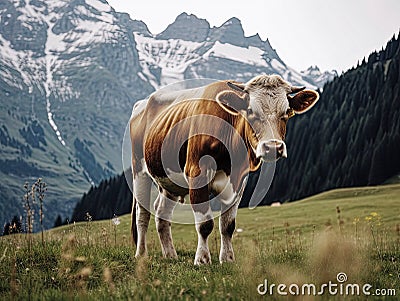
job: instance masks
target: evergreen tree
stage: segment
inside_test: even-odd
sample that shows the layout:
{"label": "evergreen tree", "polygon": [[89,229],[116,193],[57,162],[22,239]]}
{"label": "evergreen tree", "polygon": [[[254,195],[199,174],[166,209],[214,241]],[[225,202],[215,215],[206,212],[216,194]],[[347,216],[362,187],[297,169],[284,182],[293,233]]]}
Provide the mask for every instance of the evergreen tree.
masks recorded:
{"label": "evergreen tree", "polygon": [[61,226],[63,223],[62,224],[62,219],[60,215],[58,215],[54,223],[54,228],[57,227]]}

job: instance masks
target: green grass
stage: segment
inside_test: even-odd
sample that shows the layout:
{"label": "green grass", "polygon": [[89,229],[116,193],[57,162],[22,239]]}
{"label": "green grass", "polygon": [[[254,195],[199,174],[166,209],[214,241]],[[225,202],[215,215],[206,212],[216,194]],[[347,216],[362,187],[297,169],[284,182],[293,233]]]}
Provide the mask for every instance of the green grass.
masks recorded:
{"label": "green grass", "polygon": [[218,258],[220,244],[217,226],[210,237],[209,242],[213,263],[208,266],[192,266],[197,243],[194,225],[173,224],[172,229],[179,260],[163,260],[153,220],[149,226],[148,240],[149,258],[135,259],[130,237],[130,216],[121,216],[121,224],[114,228],[111,221],[89,222],[57,228],[45,233],[45,246],[40,242],[40,235],[34,235],[30,246],[28,237],[22,234],[0,238],[0,299],[7,300],[215,300],[229,299],[238,300],[293,300],[365,300],[367,296],[332,296],[328,294],[321,296],[281,296],[277,294],[260,296],[257,292],[257,286],[267,280],[269,284],[301,284],[310,283],[319,286],[330,281],[336,283],[337,273],[344,272],[348,277],[346,284],[372,284],[371,293],[378,289],[396,289],[397,296],[369,296],[367,300],[398,300],[400,291],[400,184],[382,186],[333,190],[297,202],[275,207],[259,207],[253,210],[240,208],[237,219],[237,227],[242,232],[235,232],[233,242],[236,255],[236,263],[219,265]]}

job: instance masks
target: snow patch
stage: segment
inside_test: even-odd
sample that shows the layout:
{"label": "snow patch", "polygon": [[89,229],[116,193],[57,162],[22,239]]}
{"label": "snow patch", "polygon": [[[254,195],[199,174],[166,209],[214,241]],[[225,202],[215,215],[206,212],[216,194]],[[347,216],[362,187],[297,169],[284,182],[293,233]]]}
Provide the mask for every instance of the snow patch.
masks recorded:
{"label": "snow patch", "polygon": [[207,51],[204,57],[218,57],[232,60],[240,62],[247,64],[258,66],[268,67],[268,65],[263,58],[264,51],[256,47],[250,46],[248,48],[236,46],[231,44],[225,43],[220,43],[218,40],[209,51]]}
{"label": "snow patch", "polygon": [[146,37],[138,33],[134,33],[138,51],[140,63],[143,69],[143,73],[151,79],[156,79],[149,70],[148,65],[154,65],[161,68],[161,84],[164,85],[184,79],[184,72],[188,66],[201,58],[202,57],[195,51],[205,44],[201,43],[176,39],[162,40],[157,40],[151,37]]}
{"label": "snow patch", "polygon": [[86,3],[91,6],[93,7],[100,12],[109,12],[111,11],[111,7],[107,4],[96,0],[86,0]]}
{"label": "snow patch", "polygon": [[53,118],[53,114],[51,111],[50,94],[51,96],[51,87],[54,86],[52,68],[57,59],[55,55],[51,53],[50,48],[55,39],[54,38],[55,34],[52,33],[52,27],[50,22],[48,22],[47,37],[45,48],[44,53],[45,51],[45,59],[46,73],[44,85],[46,102],[46,107],[48,119],[49,123],[56,135],[58,139],[63,146],[66,146],[66,144]]}

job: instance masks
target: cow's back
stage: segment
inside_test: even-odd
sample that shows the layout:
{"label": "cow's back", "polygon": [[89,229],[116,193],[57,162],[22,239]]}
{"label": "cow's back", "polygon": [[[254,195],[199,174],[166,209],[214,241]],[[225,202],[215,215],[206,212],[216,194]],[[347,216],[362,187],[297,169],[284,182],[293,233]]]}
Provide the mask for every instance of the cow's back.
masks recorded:
{"label": "cow's back", "polygon": [[168,88],[162,89],[153,93],[149,98],[138,102],[134,106],[130,120],[130,132],[132,147],[132,170],[134,175],[143,170],[142,162],[144,157],[143,149],[144,143],[144,139],[147,135],[148,130],[155,120],[164,113],[166,109],[182,101],[192,99],[206,99],[215,100],[217,94],[224,90],[231,90],[226,81],[217,81],[206,86],[197,88],[177,91],[174,91]]}

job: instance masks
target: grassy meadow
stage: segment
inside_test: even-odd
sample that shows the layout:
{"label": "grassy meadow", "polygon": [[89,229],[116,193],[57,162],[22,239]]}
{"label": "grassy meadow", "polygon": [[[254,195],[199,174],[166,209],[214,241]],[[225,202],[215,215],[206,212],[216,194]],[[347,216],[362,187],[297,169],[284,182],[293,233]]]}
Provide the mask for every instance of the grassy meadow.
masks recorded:
{"label": "grassy meadow", "polygon": [[[9,300],[230,300],[398,300],[400,295],[400,184],[373,187],[341,189],[327,192],[296,202],[276,207],[261,207],[251,210],[245,208],[239,210],[233,242],[236,256],[236,263],[219,265],[218,258],[220,244],[217,221],[209,242],[213,263],[208,266],[192,266],[198,239],[193,225],[172,224],[172,231],[179,260],[163,260],[153,218],[150,224],[148,236],[149,258],[135,259],[130,236],[130,215],[120,217],[121,223],[116,226],[109,220],[96,222],[92,221],[68,225],[45,232],[43,245],[40,233],[32,235],[12,235],[0,238],[0,299]],[[318,293],[321,285],[330,283],[339,284],[337,278],[338,273],[345,273],[348,279],[341,284],[370,284],[370,296],[360,295],[329,294],[326,288],[323,295],[292,296],[288,287],[294,284],[301,288],[303,284],[315,284]],[[256,288],[266,280],[268,285],[276,284],[272,291],[260,296]],[[278,284],[285,284],[288,295],[282,296],[277,293]]]}

